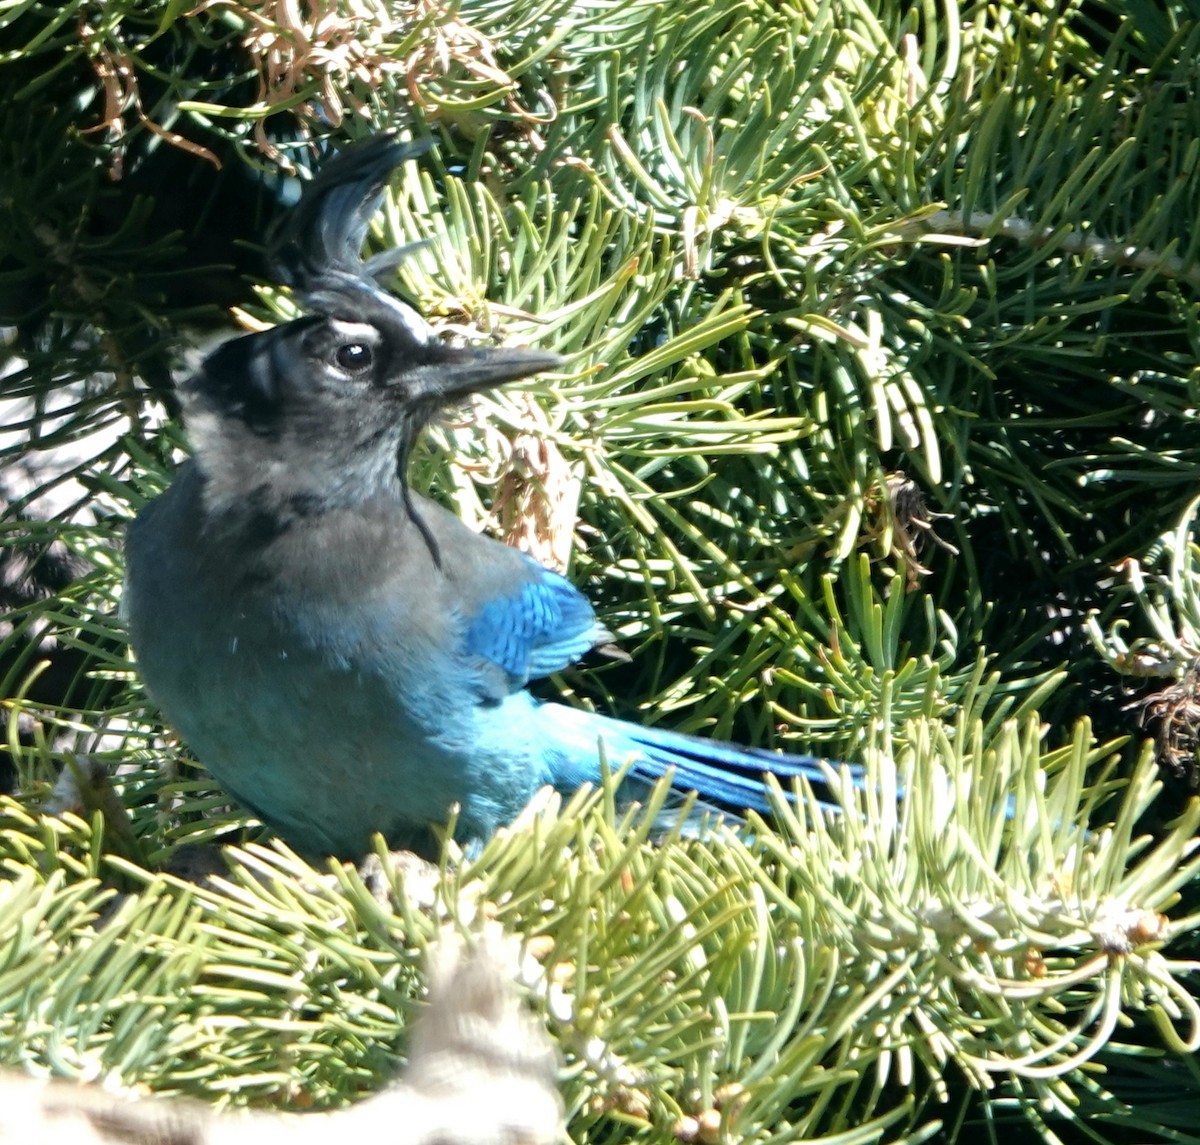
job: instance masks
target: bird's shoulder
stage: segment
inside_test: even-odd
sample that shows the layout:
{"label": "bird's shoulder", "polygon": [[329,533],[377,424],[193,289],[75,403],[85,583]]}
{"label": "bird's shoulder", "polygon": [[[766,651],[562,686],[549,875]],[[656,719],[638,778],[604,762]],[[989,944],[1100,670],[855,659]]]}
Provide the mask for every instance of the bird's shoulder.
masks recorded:
{"label": "bird's shoulder", "polygon": [[613,635],[600,623],[587,597],[566,578],[523,552],[473,531],[439,505],[419,508],[437,546],[446,577],[453,582],[466,622],[465,644],[468,652],[502,668],[515,687],[566,668],[596,647],[612,643]]}

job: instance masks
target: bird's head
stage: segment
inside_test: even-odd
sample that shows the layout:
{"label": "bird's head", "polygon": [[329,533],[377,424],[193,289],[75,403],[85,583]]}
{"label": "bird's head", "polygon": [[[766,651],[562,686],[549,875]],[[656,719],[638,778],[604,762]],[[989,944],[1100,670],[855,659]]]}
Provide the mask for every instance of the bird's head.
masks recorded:
{"label": "bird's head", "polygon": [[316,506],[352,503],[390,490],[402,492],[408,454],[417,435],[437,412],[475,393],[555,367],[560,359],[547,351],[502,347],[460,347],[441,342],[416,311],[378,288],[372,277],[380,262],[361,263],[359,250],[389,171],[412,151],[389,137],[379,137],[337,156],[311,181],[273,249],[279,276],[293,287],[309,313],[272,329],[230,340],[213,352],[180,391],[198,464],[217,503],[227,506],[240,495]]}

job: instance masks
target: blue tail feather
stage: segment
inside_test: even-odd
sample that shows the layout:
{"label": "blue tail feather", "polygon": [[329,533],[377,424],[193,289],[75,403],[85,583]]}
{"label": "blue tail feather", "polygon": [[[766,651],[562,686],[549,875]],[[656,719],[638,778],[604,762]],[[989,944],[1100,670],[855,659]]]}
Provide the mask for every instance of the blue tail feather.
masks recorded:
{"label": "blue tail feather", "polygon": [[[624,765],[628,757],[634,757],[628,773],[629,779],[653,782],[673,770],[673,786],[683,791],[695,791],[705,806],[735,813],[751,810],[768,815],[771,809],[763,779],[767,772],[777,777],[787,791],[793,779],[806,779],[822,803],[838,804],[830,777],[819,758],[736,745],[654,727],[646,727],[555,704],[545,704],[540,711],[553,727],[555,746],[551,783],[569,789],[599,778],[598,747],[600,741],[613,768]],[[832,767],[850,767],[857,781],[861,779],[862,768],[828,761]]]}
{"label": "blue tail feather", "polygon": [[674,770],[674,784],[682,790],[695,790],[703,802],[736,812],[750,810],[769,815],[770,807],[763,778],[768,772],[781,780],[785,789],[791,789],[790,780],[801,778],[809,783],[824,804],[833,800],[829,778],[816,757],[781,753],[755,748],[747,748],[657,728],[625,725],[625,737],[639,756],[629,772],[633,776],[655,781],[670,768]]}

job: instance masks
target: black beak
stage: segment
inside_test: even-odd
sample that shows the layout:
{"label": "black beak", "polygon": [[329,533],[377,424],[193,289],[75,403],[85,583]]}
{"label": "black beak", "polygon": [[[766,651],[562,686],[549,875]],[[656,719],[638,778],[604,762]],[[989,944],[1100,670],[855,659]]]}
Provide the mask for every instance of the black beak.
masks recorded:
{"label": "black beak", "polygon": [[422,389],[432,397],[447,402],[559,367],[563,361],[562,357],[550,351],[504,347],[470,348],[437,345],[429,347],[431,361],[420,367]]}

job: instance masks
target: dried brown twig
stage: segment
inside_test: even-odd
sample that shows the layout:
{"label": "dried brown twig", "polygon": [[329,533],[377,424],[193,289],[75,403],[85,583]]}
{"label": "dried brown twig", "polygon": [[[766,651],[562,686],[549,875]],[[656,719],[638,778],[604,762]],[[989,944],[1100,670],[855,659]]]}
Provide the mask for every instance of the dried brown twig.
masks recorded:
{"label": "dried brown twig", "polygon": [[898,557],[904,566],[906,591],[917,589],[921,577],[929,574],[931,570],[922,563],[920,557],[928,541],[951,554],[957,554],[958,549],[935,533],[934,522],[939,519],[949,519],[952,515],[931,511],[927,506],[919,486],[903,472],[893,472],[886,475],[883,489],[874,491],[868,498],[868,507],[875,511],[870,536],[884,539],[893,555]]}

